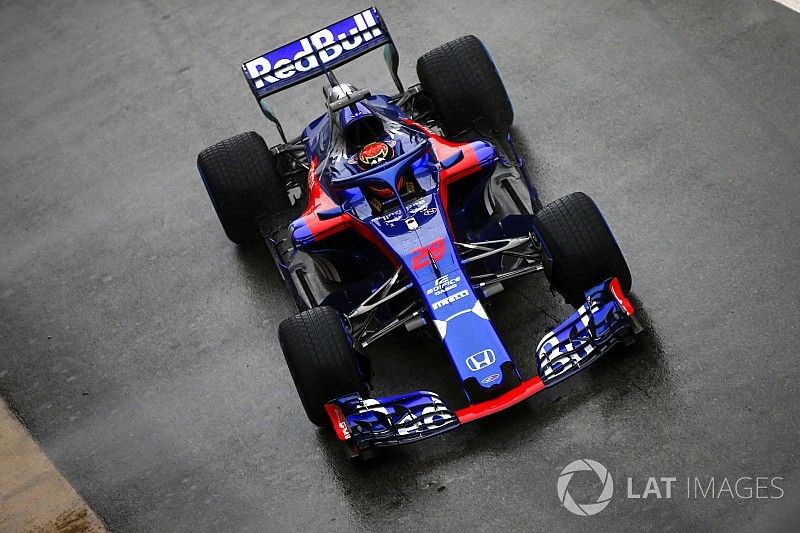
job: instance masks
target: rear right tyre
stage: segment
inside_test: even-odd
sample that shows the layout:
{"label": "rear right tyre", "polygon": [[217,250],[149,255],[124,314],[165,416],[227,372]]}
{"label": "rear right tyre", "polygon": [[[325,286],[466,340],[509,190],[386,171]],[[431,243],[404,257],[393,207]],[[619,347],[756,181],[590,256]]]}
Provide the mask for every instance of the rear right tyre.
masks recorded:
{"label": "rear right tyre", "polygon": [[265,214],[272,217],[290,210],[291,206],[285,185],[276,167],[274,157],[261,136],[254,132],[246,132],[212,145],[198,154],[197,166],[226,235],[236,244],[247,244],[255,240],[259,235],[258,217]]}

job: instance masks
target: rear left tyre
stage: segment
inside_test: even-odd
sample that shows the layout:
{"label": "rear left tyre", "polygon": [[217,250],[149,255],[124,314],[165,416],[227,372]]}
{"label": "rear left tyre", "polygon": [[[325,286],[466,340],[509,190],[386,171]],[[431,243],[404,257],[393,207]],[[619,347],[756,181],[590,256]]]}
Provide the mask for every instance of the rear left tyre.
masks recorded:
{"label": "rear left tyre", "polygon": [[469,35],[458,38],[430,51],[419,58],[417,62],[417,73],[422,87],[433,102],[445,135],[454,135],[464,131],[479,123],[484,123],[496,133],[506,133],[510,128],[513,121],[513,109],[505,87],[492,59],[482,42],[475,36]]}

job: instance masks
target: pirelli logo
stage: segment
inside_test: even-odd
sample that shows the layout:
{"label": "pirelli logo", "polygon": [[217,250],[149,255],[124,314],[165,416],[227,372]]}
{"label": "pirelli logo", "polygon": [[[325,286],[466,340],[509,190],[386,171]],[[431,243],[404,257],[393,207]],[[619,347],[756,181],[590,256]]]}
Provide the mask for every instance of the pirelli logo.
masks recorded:
{"label": "pirelli logo", "polygon": [[433,303],[431,308],[435,310],[450,304],[460,299],[469,296],[469,290],[463,290],[452,295]]}

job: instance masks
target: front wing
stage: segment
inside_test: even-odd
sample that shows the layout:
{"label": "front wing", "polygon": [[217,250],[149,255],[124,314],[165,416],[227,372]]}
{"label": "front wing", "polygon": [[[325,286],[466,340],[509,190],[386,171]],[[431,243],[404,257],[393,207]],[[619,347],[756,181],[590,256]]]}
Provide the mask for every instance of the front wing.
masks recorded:
{"label": "front wing", "polygon": [[630,343],[642,329],[633,314],[633,307],[623,294],[617,278],[612,278],[586,291],[586,303],[563,322],[543,337],[536,350],[537,374],[497,397],[456,410],[451,409],[435,392],[419,391],[386,398],[366,399],[355,393],[332,400],[325,407],[338,438],[342,441],[351,457],[370,454],[375,448],[404,444],[434,436],[480,418],[490,415],[523,401],[534,394],[575,374],[596,360],[619,341]]}

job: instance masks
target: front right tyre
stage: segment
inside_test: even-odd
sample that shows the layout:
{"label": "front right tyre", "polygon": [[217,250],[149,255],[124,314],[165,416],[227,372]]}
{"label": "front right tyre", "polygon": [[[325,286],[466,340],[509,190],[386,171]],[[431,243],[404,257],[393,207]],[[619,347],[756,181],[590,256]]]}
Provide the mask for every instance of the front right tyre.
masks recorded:
{"label": "front right tyre", "polygon": [[279,341],[302,404],[310,421],[316,425],[322,427],[330,423],[323,405],[333,399],[356,392],[364,398],[368,397],[369,390],[366,378],[366,369],[362,368],[352,345],[352,341],[340,316],[332,307],[320,306],[303,311],[283,321],[279,327]]}

